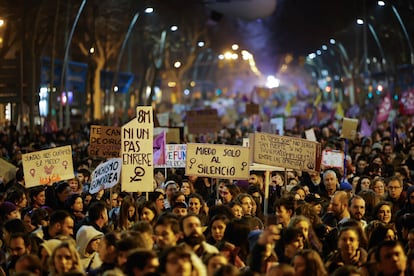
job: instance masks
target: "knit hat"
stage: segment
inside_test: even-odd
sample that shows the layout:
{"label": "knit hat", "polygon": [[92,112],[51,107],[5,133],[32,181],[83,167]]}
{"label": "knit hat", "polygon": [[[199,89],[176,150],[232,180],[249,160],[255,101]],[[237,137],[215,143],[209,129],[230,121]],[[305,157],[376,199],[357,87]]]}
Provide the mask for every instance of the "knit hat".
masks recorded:
{"label": "knit hat", "polygon": [[49,256],[52,256],[52,254],[54,250],[62,241],[57,239],[49,239],[51,240],[44,241],[40,246],[44,248],[47,252]]}
{"label": "knit hat", "polygon": [[0,214],[2,215],[6,215],[17,209],[16,205],[11,202],[7,201],[4,201],[0,206]]}
{"label": "knit hat", "polygon": [[342,181],[341,181],[339,189],[345,191],[352,191],[353,189],[352,185],[346,180]]}

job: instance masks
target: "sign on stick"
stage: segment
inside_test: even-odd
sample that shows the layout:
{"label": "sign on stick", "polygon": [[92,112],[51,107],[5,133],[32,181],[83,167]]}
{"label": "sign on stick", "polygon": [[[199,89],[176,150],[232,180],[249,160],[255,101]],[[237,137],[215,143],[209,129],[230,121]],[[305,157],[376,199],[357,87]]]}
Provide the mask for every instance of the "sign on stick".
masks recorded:
{"label": "sign on stick", "polygon": [[22,155],[24,176],[25,176],[25,182],[26,188],[41,185],[48,185],[63,180],[74,178],[74,173],[72,157],[72,151],[71,146],[65,146],[39,151],[24,154]]}
{"label": "sign on stick", "polygon": [[121,177],[122,181],[122,190],[128,192],[135,192],[139,191],[144,192],[148,192],[153,191],[153,116],[152,107],[138,106],[136,112],[137,116],[122,127],[121,134],[121,147],[122,169]]}
{"label": "sign on stick", "polygon": [[304,171],[320,171],[321,153],[321,146],[319,143],[300,138],[274,135],[263,133],[254,133],[254,147],[253,162],[268,165]]}
{"label": "sign on stick", "polygon": [[105,158],[115,158],[120,156],[121,142],[121,128],[119,127],[106,126],[92,125],[90,132],[90,141],[88,151],[89,151],[89,155],[94,156]]}
{"label": "sign on stick", "polygon": [[248,179],[249,175],[249,148],[238,146],[194,143],[189,143],[187,146],[186,173],[188,175],[196,175],[200,176],[233,179]]}
{"label": "sign on stick", "polygon": [[120,180],[121,166],[121,162],[122,162],[121,158],[113,158],[97,166],[91,175],[92,177],[91,183],[89,191],[92,195],[98,192],[102,189],[106,189],[111,188],[117,184]]}

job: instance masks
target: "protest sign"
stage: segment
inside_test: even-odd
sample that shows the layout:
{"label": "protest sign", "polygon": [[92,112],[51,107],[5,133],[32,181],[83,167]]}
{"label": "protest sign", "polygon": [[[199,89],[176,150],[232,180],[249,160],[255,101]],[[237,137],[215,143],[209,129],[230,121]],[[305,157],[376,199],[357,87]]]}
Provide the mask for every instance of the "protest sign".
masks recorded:
{"label": "protest sign", "polygon": [[206,133],[219,131],[221,128],[221,126],[217,111],[216,109],[205,109],[203,110],[191,110],[186,112],[186,123],[188,128],[188,132],[194,134]]}
{"label": "protest sign", "polygon": [[341,137],[347,139],[353,140],[356,136],[358,123],[358,119],[346,118],[346,116],[343,120],[342,130]]}
{"label": "protest sign", "polygon": [[102,189],[106,189],[111,188],[117,184],[120,180],[121,166],[121,162],[122,162],[121,158],[113,158],[97,166],[91,175],[92,178],[89,191],[92,195],[98,192]]}
{"label": "protest sign", "polygon": [[88,151],[90,156],[95,156],[105,158],[114,158],[120,156],[121,142],[121,128],[119,127],[106,126],[92,125],[90,132],[90,141]]}
{"label": "protest sign", "polygon": [[71,146],[65,146],[39,151],[24,154],[22,155],[24,176],[25,176],[25,182],[26,188],[41,185],[48,185],[63,180],[74,178],[74,173],[72,157],[72,150]]}
{"label": "protest sign", "polygon": [[322,151],[322,162],[321,160],[322,165],[326,168],[334,167],[335,168],[342,168],[343,170],[344,160],[344,154],[342,151],[332,150],[326,150],[326,149]]}
{"label": "protest sign", "polygon": [[138,106],[136,112],[137,116],[122,127],[121,132],[121,147],[122,169],[121,177],[122,181],[122,190],[128,192],[148,192],[153,191],[153,116],[152,107]]}
{"label": "protest sign", "polygon": [[166,147],[166,167],[171,168],[184,168],[186,165],[186,155],[187,145],[185,144],[167,144]]}
{"label": "protest sign", "polygon": [[7,161],[2,158],[0,158],[0,176],[2,179],[4,184],[5,183],[6,183],[14,179],[15,179],[16,175],[17,167],[15,166],[11,163]]}
{"label": "protest sign", "polygon": [[319,143],[294,137],[273,135],[264,133],[254,133],[254,144],[253,162],[274,166],[305,171],[320,171],[321,153],[321,146]]}
{"label": "protest sign", "polygon": [[192,175],[231,179],[248,179],[249,175],[249,148],[238,146],[194,143],[187,144],[186,175]]}
{"label": "protest sign", "polygon": [[314,129],[312,127],[311,129],[305,130],[305,135],[307,140],[312,141],[317,141],[317,140]]}

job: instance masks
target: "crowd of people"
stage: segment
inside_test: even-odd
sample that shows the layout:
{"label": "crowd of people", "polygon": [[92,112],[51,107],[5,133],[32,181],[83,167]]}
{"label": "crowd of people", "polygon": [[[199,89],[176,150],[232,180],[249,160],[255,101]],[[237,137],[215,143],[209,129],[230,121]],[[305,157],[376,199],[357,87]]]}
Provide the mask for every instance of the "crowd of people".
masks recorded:
{"label": "crowd of people", "polygon": [[[88,157],[88,131],[75,133],[69,131],[50,134],[38,133],[34,139],[11,128],[0,133],[1,156],[17,166],[15,179],[2,178],[0,212],[1,236],[0,275],[216,275],[414,275],[414,129],[400,126],[397,131],[385,126],[373,132],[371,136],[357,137],[351,141],[341,139],[337,129],[327,126],[313,129],[323,149],[346,151],[346,168],[322,167],[320,171],[300,171],[288,170],[271,172],[269,195],[265,197],[265,173],[251,170],[249,180],[214,179],[186,174],[184,168],[154,168],[154,191],[128,193],[122,191],[122,182],[110,189],[91,194],[89,190],[92,170],[103,160]],[[72,144],[75,178],[43,186],[25,187],[21,153]],[[244,135],[243,131],[231,131],[232,135],[219,139],[237,142]]]}

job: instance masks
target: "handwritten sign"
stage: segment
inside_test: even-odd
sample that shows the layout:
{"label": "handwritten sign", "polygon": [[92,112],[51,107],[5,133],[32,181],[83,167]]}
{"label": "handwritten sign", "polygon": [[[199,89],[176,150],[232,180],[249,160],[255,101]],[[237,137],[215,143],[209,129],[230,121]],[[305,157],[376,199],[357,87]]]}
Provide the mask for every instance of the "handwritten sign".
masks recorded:
{"label": "handwritten sign", "polygon": [[98,192],[102,189],[106,189],[111,188],[116,185],[119,181],[121,176],[120,176],[122,164],[122,158],[113,158],[97,166],[92,173],[92,178],[90,187],[89,191],[92,195]]}
{"label": "handwritten sign", "polygon": [[25,176],[25,182],[26,188],[41,185],[46,185],[63,180],[74,178],[74,173],[72,157],[72,151],[71,146],[64,146],[51,149],[33,152],[22,155],[24,176]]}
{"label": "handwritten sign", "polygon": [[11,163],[7,161],[2,158],[0,158],[0,176],[3,180],[3,183],[6,183],[14,179],[15,179],[16,175],[17,167],[15,166]]}
{"label": "handwritten sign", "polygon": [[185,144],[167,144],[166,147],[166,167],[173,168],[184,168],[186,165],[186,155],[187,145]]}
{"label": "handwritten sign", "polygon": [[139,191],[144,192],[148,192],[153,191],[153,116],[152,107],[138,106],[136,110],[137,116],[122,127],[121,132],[121,147],[122,169],[121,177],[122,181],[122,190],[128,192],[135,192]]}
{"label": "handwritten sign", "polygon": [[112,158],[120,156],[121,142],[121,128],[119,127],[106,126],[92,125],[90,132],[90,142],[88,150],[90,156],[96,156],[106,158]]}
{"label": "handwritten sign", "polygon": [[249,175],[249,148],[238,146],[207,144],[193,143],[189,143],[187,146],[186,173],[188,175],[195,175],[209,177],[233,179],[248,179]]}
{"label": "handwritten sign", "polygon": [[343,118],[343,123],[341,137],[344,138],[352,140],[355,139],[356,135],[357,128],[358,124],[358,119],[346,118],[347,117]]}
{"label": "handwritten sign", "polygon": [[320,171],[321,153],[321,147],[319,143],[298,138],[292,137],[274,135],[263,133],[254,133],[254,148],[253,161],[257,163],[268,165],[305,171]]}
{"label": "handwritten sign", "polygon": [[187,111],[186,116],[186,123],[188,128],[188,132],[194,134],[213,132],[219,131],[221,129],[218,114],[216,109],[205,109],[203,110],[195,110]]}
{"label": "handwritten sign", "polygon": [[322,153],[322,160],[321,162],[323,166],[328,167],[343,168],[344,162],[344,154],[342,151],[330,150],[323,150]]}

